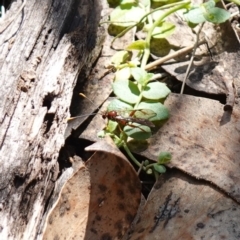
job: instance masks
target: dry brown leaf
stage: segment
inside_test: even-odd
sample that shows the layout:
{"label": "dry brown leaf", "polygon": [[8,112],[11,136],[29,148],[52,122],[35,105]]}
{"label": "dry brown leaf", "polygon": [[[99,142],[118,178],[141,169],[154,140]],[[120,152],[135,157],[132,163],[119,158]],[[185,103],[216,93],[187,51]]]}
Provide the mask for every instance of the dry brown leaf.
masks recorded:
{"label": "dry brown leaf", "polygon": [[202,182],[176,171],[171,175],[168,173],[164,175],[164,181],[161,179],[156,183],[149,196],[146,204],[139,221],[134,228],[132,235],[128,240],[150,240],[168,239],[175,240],[195,240],[199,239],[204,240],[227,239],[236,240],[240,238],[240,229],[239,224],[240,212],[240,208],[238,204],[224,194]]}
{"label": "dry brown leaf", "polygon": [[[96,152],[86,163],[86,167],[81,167],[63,187],[59,198],[54,207],[48,216],[43,239],[120,239],[129,227],[137,212],[141,196],[141,184],[135,171],[129,162],[119,154],[115,155],[103,152]],[[107,146],[101,145],[103,151],[111,149],[111,146]]]}
{"label": "dry brown leaf", "polygon": [[89,204],[91,196],[90,191],[91,187],[90,178],[90,173],[86,167],[80,167],[80,169],[67,181],[63,187],[58,200],[56,202],[47,218],[44,232],[43,237],[44,240],[59,239],[73,239],[75,235],[76,239],[82,239],[86,233],[86,228],[88,220]]}
{"label": "dry brown leaf", "polygon": [[172,159],[169,166],[177,168],[197,178],[204,179],[213,183],[217,186],[222,189],[239,202],[240,202],[240,162],[239,164],[240,149],[239,145],[240,141],[240,112],[238,108],[234,108],[232,115],[223,111],[223,105],[216,101],[208,99],[184,95],[171,94],[168,98],[165,103],[170,112],[170,119],[150,140],[149,148],[145,151],[141,152],[141,155],[156,161],[160,151],[169,151],[172,155]]}

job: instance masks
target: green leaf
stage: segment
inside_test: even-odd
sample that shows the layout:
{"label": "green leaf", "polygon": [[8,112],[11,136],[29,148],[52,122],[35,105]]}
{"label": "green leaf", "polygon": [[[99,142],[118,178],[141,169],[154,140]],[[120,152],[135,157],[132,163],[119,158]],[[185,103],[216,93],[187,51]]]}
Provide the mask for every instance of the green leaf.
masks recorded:
{"label": "green leaf", "polygon": [[126,28],[127,27],[118,26],[111,24],[108,26],[108,34],[111,36],[117,36],[117,35],[122,33]]}
{"label": "green leaf", "polygon": [[161,152],[158,158],[158,164],[165,164],[169,162],[170,162],[170,161],[172,157],[171,153],[167,152]]}
{"label": "green leaf", "polygon": [[175,25],[171,23],[167,22],[165,22],[160,25],[154,28],[154,30],[152,34],[152,37],[155,38],[165,38],[172,34],[173,33],[175,29]]}
{"label": "green leaf", "polygon": [[129,79],[131,76],[131,69],[128,67],[124,67],[126,68],[123,68],[119,70],[115,73],[115,81],[122,79]]}
{"label": "green leaf", "polygon": [[134,79],[138,82],[142,82],[142,79],[146,76],[147,72],[143,69],[138,67],[134,68],[132,68],[131,71],[131,73]]}
{"label": "green leaf", "polygon": [[194,8],[196,9],[192,9],[190,10],[186,13],[184,15],[186,19],[186,21],[191,22],[189,23],[197,24],[205,22],[206,20],[201,9],[199,8]]}
{"label": "green leaf", "polygon": [[124,50],[125,51],[119,51],[115,53],[111,59],[111,63],[113,63],[115,65],[119,65],[126,62],[126,61],[130,59],[130,55],[129,52]]}
{"label": "green leaf", "polygon": [[203,12],[203,14],[206,20],[213,23],[218,24],[222,23],[229,19],[231,17],[230,13],[225,10],[220,8],[214,7],[209,9],[205,12]]}
{"label": "green leaf", "polygon": [[140,63],[140,62],[138,58],[137,58],[133,59],[133,60],[128,62],[129,66],[129,67],[134,68],[132,67],[136,67],[141,64]]}
{"label": "green leaf", "polygon": [[118,123],[114,121],[110,120],[109,120],[107,124],[106,130],[111,133],[112,133],[117,129]]}
{"label": "green leaf", "polygon": [[162,173],[161,174],[166,172],[166,170],[165,166],[161,165],[160,165],[156,163],[157,164],[153,164],[154,170],[158,172],[158,173]]}
{"label": "green leaf", "polygon": [[128,136],[137,140],[144,140],[150,138],[152,134],[151,131],[151,129],[147,126],[141,125],[137,123],[131,123],[134,127],[129,126],[125,126],[123,130]]}
{"label": "green leaf", "polygon": [[143,92],[143,97],[147,99],[153,100],[157,100],[166,98],[171,91],[170,90],[166,85],[166,84],[159,82],[151,82],[149,83],[148,83]]}
{"label": "green leaf", "polygon": [[169,118],[169,113],[168,108],[164,106],[164,105],[159,102],[140,102],[139,106],[138,104],[138,109],[149,109],[156,113],[156,115],[148,119],[151,121],[160,121],[165,120]]}
{"label": "green leaf", "polygon": [[152,169],[150,168],[148,169],[147,169],[146,173],[150,175],[153,173]]}
{"label": "green leaf", "polygon": [[137,102],[139,98],[140,92],[137,85],[132,82],[133,81],[125,80],[118,80],[113,83],[113,91],[116,96],[120,99],[128,103],[133,104]]}
{"label": "green leaf", "polygon": [[128,27],[133,25],[139,22],[140,19],[144,16],[145,12],[143,9],[137,6],[135,6],[131,4],[125,4],[115,8],[111,13],[110,16],[110,20],[113,25],[118,26]]}
{"label": "green leaf", "polygon": [[156,116],[156,114],[153,110],[149,109],[137,109],[139,110],[135,110],[135,112],[133,116],[136,118],[140,118],[149,120],[151,118]]}
{"label": "green leaf", "polygon": [[135,41],[131,43],[126,48],[126,50],[144,50],[146,45],[146,41],[142,40],[138,40],[136,41]]}
{"label": "green leaf", "polygon": [[113,99],[115,100],[111,101],[107,108],[108,111],[112,111],[116,110],[114,111],[123,110],[131,110],[133,109],[133,105],[132,107],[131,105],[124,102],[118,99]]}
{"label": "green leaf", "polygon": [[168,55],[171,50],[172,48],[173,50],[173,47],[166,38],[152,38],[150,44],[150,49],[151,53],[155,55],[160,57]]}
{"label": "green leaf", "polygon": [[210,0],[205,2],[201,4],[200,3],[200,7],[204,7],[206,10],[209,9],[216,7],[215,6],[215,1],[214,0]]}
{"label": "green leaf", "polygon": [[140,84],[144,86],[145,86],[154,75],[153,73],[149,73],[144,70],[144,69],[137,67],[131,69],[131,73],[134,79]]}

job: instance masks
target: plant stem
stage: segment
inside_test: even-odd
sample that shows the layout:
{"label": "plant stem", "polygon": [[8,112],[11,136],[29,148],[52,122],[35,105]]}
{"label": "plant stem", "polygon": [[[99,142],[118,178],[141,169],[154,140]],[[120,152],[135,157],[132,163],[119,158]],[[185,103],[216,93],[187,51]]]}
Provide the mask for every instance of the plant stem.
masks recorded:
{"label": "plant stem", "polygon": [[138,100],[134,106],[134,109],[138,109],[137,108],[142,99],[143,91],[141,88],[140,92],[140,96],[139,94]]}
{"label": "plant stem", "polygon": [[178,5],[170,9],[161,15],[161,17],[156,21],[154,23],[150,29],[149,28],[148,34],[146,40],[146,46],[144,51],[143,60],[142,58],[141,68],[145,69],[145,67],[149,58],[150,54],[150,43],[153,31],[166,17],[175,12],[183,8],[187,8],[185,7],[190,4],[190,1],[186,1],[180,5]]}
{"label": "plant stem", "polygon": [[143,170],[145,170],[145,166],[144,168],[141,163],[134,157],[127,145],[125,141],[123,144],[124,151],[125,150],[126,151],[128,155],[131,159],[138,167],[142,167]]}

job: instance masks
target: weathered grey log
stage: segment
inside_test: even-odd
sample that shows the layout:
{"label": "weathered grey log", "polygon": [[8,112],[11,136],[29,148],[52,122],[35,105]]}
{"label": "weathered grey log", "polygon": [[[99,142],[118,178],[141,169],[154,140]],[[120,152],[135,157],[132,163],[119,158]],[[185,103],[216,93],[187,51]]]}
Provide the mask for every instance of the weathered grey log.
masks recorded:
{"label": "weathered grey log", "polygon": [[[59,173],[57,160],[59,152],[65,141],[64,136],[73,90],[79,74],[84,66],[90,67],[100,51],[102,38],[97,37],[98,26],[101,10],[101,1],[97,0],[27,0],[23,9],[9,25],[5,27],[3,21],[1,27],[2,31],[0,35],[0,69],[1,73],[0,82],[1,87],[0,100],[0,231],[0,239],[35,239],[38,234],[46,205]],[[17,13],[23,2],[18,0],[11,7],[6,16],[6,21]]]}

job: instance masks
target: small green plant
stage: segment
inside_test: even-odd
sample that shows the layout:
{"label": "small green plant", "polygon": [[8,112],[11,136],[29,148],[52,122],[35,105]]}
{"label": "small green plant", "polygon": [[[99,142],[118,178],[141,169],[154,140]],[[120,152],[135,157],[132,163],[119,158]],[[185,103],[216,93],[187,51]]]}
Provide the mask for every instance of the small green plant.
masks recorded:
{"label": "small green plant", "polygon": [[[118,147],[123,147],[130,157],[137,165],[150,174],[154,173],[155,176],[161,173],[165,172],[165,168],[162,164],[167,162],[160,161],[155,164],[148,164],[146,160],[142,166],[132,154],[128,145],[128,139],[131,138],[139,141],[143,141],[151,137],[152,133],[152,126],[148,122],[150,121],[154,123],[153,127],[161,125],[164,121],[168,119],[169,115],[168,109],[162,104],[170,92],[169,88],[163,83],[156,81],[152,81],[154,74],[150,73],[139,67],[138,68],[139,61],[128,61],[130,56],[128,51],[119,51],[113,56],[112,61],[113,66],[117,70],[113,84],[113,91],[117,98],[110,103],[107,110],[108,113],[119,111],[118,119],[114,118],[109,120],[105,130],[99,133],[100,136],[110,135]],[[144,124],[144,119],[148,120],[147,124]]]}
{"label": "small green plant", "polygon": [[[148,125],[150,124],[141,124],[145,119],[154,123],[156,126],[159,125],[169,117],[169,113],[167,108],[162,103],[170,92],[168,88],[164,83],[156,82],[151,82],[151,78],[153,75],[138,67],[133,67],[129,69],[132,80],[128,79],[119,79],[113,82],[113,91],[117,98],[110,103],[107,110],[110,114],[111,111],[125,110],[118,114],[127,121],[119,125],[119,121],[113,120],[109,120],[106,129],[101,134],[101,136],[108,134],[114,140],[118,147],[123,147],[134,162],[139,166],[141,165],[134,157],[129,150],[127,142],[129,137],[141,141],[148,139],[152,134],[152,129]],[[157,168],[153,164],[154,171],[161,173],[163,172],[163,168]],[[134,117],[129,118],[130,113],[134,113]],[[147,170],[144,165],[143,169]]]}
{"label": "small green plant", "polygon": [[[144,141],[152,136],[152,129],[150,124],[139,124],[139,121],[134,122],[134,119],[146,119],[152,122],[159,127],[169,116],[168,110],[163,104],[170,91],[165,84],[155,80],[155,74],[145,71],[145,67],[148,63],[150,54],[153,49],[153,45],[159,46],[165,41],[166,37],[173,33],[175,29],[175,25],[165,20],[168,16],[180,10],[185,11],[184,16],[190,27],[208,21],[217,24],[224,22],[231,16],[226,10],[216,7],[214,0],[210,0],[204,3],[196,5],[191,4],[191,1],[163,0],[108,0],[109,4],[115,8],[110,15],[109,34],[115,36],[113,43],[117,38],[122,36],[131,29],[135,27],[137,31],[141,31],[145,34],[145,38],[134,41],[123,50],[116,53],[112,58],[112,65],[116,70],[115,79],[113,83],[113,91],[117,98],[108,105],[108,112],[119,110],[127,110],[131,113],[124,116],[119,114],[117,119],[109,120],[106,128],[98,136],[110,135],[117,145],[124,148],[132,160],[140,167],[148,173],[154,173],[155,176],[166,171],[164,164],[170,161],[171,157],[170,153],[162,152],[159,156],[158,162],[152,164],[147,160],[141,165],[132,154],[128,146],[128,139],[131,138],[140,141]],[[141,115],[142,110],[145,114]],[[239,1],[233,1],[239,4]],[[121,118],[126,120],[120,121]]]}

